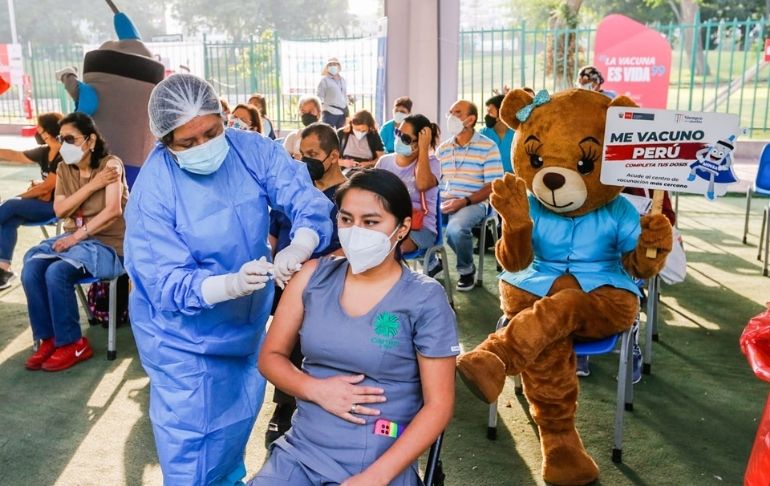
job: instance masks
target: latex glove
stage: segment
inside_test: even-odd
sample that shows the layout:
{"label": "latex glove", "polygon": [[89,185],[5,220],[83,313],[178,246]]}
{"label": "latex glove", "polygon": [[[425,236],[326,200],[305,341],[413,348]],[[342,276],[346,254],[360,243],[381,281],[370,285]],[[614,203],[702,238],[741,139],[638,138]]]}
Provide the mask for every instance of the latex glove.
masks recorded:
{"label": "latex glove", "polygon": [[62,69],[55,72],[55,78],[61,82],[64,82],[64,77],[65,79],[66,75],[71,74],[77,76],[77,70],[74,66],[70,66]]}
{"label": "latex glove", "polygon": [[276,284],[281,288],[284,288],[286,284],[294,273],[301,269],[301,264],[308,260],[318,245],[320,240],[318,234],[314,231],[308,228],[298,228],[295,233],[290,245],[277,253],[274,260],[273,269]]}
{"label": "latex glove", "polygon": [[768,303],[768,309],[764,312],[752,318],[744,329],[740,339],[740,345],[743,352],[757,377],[766,382],[770,382],[770,303]]}
{"label": "latex glove", "polygon": [[202,283],[201,290],[204,300],[210,305],[246,296],[265,287],[270,279],[269,275],[273,270],[273,266],[264,256],[258,260],[254,260],[244,263],[237,273],[233,273],[208,277]]}

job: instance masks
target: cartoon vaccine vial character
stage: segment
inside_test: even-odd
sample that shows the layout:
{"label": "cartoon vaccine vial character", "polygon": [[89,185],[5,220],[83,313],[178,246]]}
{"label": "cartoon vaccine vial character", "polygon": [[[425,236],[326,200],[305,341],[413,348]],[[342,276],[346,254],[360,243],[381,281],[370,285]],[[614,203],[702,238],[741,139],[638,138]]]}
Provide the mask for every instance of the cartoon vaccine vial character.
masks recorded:
{"label": "cartoon vaccine vial character", "polygon": [[689,166],[691,170],[687,180],[691,182],[696,180],[696,176],[708,181],[708,188],[705,196],[710,200],[715,200],[715,185],[732,183],[738,180],[733,170],[732,163],[732,154],[734,147],[735,135],[731,135],[727,140],[720,140],[696,152],[696,160]]}

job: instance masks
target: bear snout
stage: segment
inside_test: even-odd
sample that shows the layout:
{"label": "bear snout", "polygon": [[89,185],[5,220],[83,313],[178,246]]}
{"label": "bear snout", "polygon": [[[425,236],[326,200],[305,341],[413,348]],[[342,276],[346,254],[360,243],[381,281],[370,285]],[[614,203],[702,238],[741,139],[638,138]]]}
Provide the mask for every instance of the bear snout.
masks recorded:
{"label": "bear snout", "polygon": [[558,173],[552,172],[547,172],[543,178],[543,182],[546,187],[552,191],[555,191],[560,188],[564,186],[566,180],[564,176]]}

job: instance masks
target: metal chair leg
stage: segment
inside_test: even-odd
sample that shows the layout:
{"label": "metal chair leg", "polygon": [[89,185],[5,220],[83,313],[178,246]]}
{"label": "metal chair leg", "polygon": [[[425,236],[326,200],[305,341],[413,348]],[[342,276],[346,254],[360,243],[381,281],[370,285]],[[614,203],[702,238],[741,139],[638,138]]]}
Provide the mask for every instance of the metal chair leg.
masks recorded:
{"label": "metal chair leg", "polygon": [[476,279],[475,286],[483,286],[484,259],[486,246],[486,233],[488,222],[487,218],[485,217],[481,224],[481,228],[479,238],[479,261],[477,270],[476,275]]}
{"label": "metal chair leg", "polygon": [[440,249],[440,253],[444,267],[442,271],[443,273],[443,281],[450,305],[454,308],[453,291],[451,277],[450,278],[449,262],[446,249],[443,245]]}
{"label": "metal chair leg", "polygon": [[[767,259],[770,248],[770,204],[768,204],[764,212],[764,216],[762,216],[762,221],[765,221],[764,228],[765,226],[765,232],[764,236],[765,240],[765,259],[764,266],[762,270],[762,275],[767,276]],[[759,236],[762,238],[762,235]]]}
{"label": "metal chair leg", "polygon": [[751,203],[752,189],[753,188],[749,187],[746,194],[746,209],[744,227],[744,231],[742,240],[743,244],[747,244],[747,237],[749,226],[749,219]]}
{"label": "metal chair leg", "polygon": [[441,468],[440,455],[443,442],[443,431],[429,450],[424,481],[425,486],[433,486],[440,483],[438,483],[440,474],[438,470]]}
{"label": "metal chair leg", "polygon": [[615,420],[614,441],[612,452],[612,461],[616,463],[622,463],[623,418],[623,415],[628,406],[626,402],[626,397],[627,383],[630,378],[629,375],[630,368],[629,357],[631,341],[630,332],[627,331],[622,334],[621,341],[618,376]]}
{"label": "metal chair leg", "polygon": [[651,374],[652,356],[653,351],[652,347],[652,343],[657,340],[657,316],[658,294],[658,280],[656,276],[648,280],[648,293],[646,313],[645,332],[645,344],[643,354],[643,374]]}
{"label": "metal chair leg", "polygon": [[759,231],[759,248],[757,251],[757,260],[762,261],[762,245],[764,244],[765,240],[764,236],[765,232],[765,228],[767,227],[767,207],[762,212],[762,227]]}
{"label": "metal chair leg", "polygon": [[109,306],[108,329],[108,343],[107,360],[116,360],[116,336],[117,314],[117,287],[118,279],[116,277],[110,281],[109,294]]}

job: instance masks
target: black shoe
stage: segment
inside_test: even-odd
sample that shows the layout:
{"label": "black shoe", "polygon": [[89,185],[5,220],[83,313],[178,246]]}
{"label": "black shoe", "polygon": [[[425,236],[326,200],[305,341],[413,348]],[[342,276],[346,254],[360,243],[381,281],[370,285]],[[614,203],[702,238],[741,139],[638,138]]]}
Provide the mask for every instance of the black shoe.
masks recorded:
{"label": "black shoe", "polygon": [[0,290],[6,289],[10,287],[12,283],[12,281],[16,278],[16,274],[11,271],[7,270],[0,269]]}
{"label": "black shoe", "polygon": [[428,276],[432,278],[435,278],[439,273],[443,271],[443,264],[442,260],[438,257],[438,263],[431,268],[428,272]]}
{"label": "black shoe", "polygon": [[270,444],[285,434],[291,426],[291,418],[296,407],[294,403],[290,404],[277,404],[274,412],[269,422],[265,436],[265,444],[266,448],[269,448]]}
{"label": "black shoe", "polygon": [[460,291],[466,292],[472,290],[475,286],[475,268],[473,272],[465,275],[460,275],[456,288],[459,292]]}

